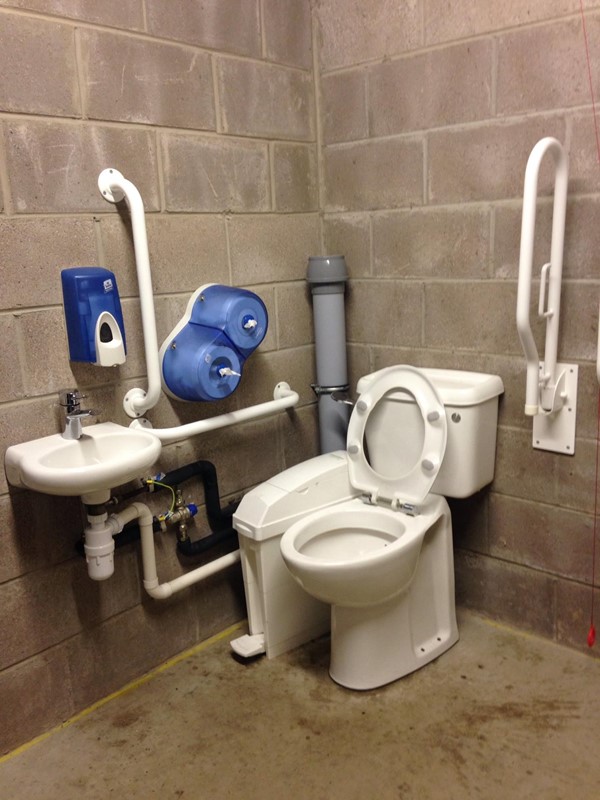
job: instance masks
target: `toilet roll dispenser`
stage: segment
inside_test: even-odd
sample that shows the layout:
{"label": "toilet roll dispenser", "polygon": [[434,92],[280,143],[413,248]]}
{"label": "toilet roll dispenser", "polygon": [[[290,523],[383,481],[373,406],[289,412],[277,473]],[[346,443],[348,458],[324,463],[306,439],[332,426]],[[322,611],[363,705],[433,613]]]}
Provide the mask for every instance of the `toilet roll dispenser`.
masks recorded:
{"label": "toilet roll dispenser", "polygon": [[159,351],[162,385],[164,391],[172,398],[190,402],[219,400],[229,396],[239,384],[245,362],[264,339],[268,326],[268,315],[264,303],[256,294],[244,289],[216,284],[207,284],[202,286],[192,295],[182,318],[166,338]]}

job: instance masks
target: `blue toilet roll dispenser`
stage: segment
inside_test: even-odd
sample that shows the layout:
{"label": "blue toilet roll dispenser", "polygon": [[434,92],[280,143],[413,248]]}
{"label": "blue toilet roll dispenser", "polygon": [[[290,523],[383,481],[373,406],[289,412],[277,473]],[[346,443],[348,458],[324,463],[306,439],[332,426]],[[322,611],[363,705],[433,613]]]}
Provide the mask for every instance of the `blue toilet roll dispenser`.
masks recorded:
{"label": "blue toilet roll dispenser", "polygon": [[166,393],[173,398],[188,401],[208,401],[222,399],[230,395],[239,384],[245,362],[264,339],[268,326],[268,314],[263,301],[256,295],[248,290],[216,284],[206,284],[198,289],[190,298],[184,315],[162,344],[159,355],[163,388]]}

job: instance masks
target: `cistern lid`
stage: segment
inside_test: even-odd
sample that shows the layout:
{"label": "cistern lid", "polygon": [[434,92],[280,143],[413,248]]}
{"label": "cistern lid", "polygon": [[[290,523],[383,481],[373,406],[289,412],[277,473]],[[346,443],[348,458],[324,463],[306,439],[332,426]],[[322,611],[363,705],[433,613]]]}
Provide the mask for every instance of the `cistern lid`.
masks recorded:
{"label": "cistern lid", "polygon": [[[395,366],[377,372],[356,403],[349,424],[347,438],[348,468],[350,481],[353,487],[368,497],[371,502],[385,504],[406,510],[423,502],[430,490],[441,466],[446,446],[447,426],[444,406],[432,382],[418,369],[408,366]],[[369,461],[365,443],[365,432],[371,416],[378,404],[388,402],[391,393],[408,395],[408,399],[416,404],[422,417],[423,433],[422,448],[420,454],[408,471],[400,475],[383,475],[373,469]]]}

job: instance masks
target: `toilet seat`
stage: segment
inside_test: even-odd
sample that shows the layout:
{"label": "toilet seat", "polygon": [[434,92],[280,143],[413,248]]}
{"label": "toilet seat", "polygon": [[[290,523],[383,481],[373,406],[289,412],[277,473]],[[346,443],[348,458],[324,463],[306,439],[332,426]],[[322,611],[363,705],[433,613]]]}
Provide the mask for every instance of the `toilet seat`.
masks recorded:
{"label": "toilet seat", "polygon": [[[408,366],[394,366],[380,372],[359,398],[353,410],[349,424],[347,438],[348,468],[350,483],[373,503],[389,505],[395,509],[402,509],[409,512],[427,496],[442,464],[446,446],[447,428],[445,409],[433,385],[427,377],[416,368]],[[392,391],[403,391],[412,395],[421,414],[424,427],[422,450],[413,467],[402,476],[385,476],[375,471],[368,462],[364,446],[366,426],[371,414],[382,399]]]}

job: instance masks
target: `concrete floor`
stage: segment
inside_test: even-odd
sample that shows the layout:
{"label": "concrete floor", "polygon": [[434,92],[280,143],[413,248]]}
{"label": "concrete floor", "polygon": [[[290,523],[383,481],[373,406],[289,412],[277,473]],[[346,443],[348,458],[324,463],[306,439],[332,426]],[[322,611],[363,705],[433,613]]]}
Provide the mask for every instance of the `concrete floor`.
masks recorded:
{"label": "concrete floor", "polygon": [[148,798],[233,799],[307,798],[311,800],[464,800],[468,798],[535,800],[585,800],[600,797],[600,662],[540,639],[500,627],[464,611],[459,614],[460,641],[453,649],[420,671],[382,689],[359,694],[336,686],[327,675],[329,640],[320,640],[273,660],[260,659],[241,665],[229,654],[228,641],[240,632],[216,638],[204,647],[0,763],[0,797],[4,800],[80,800]]}

